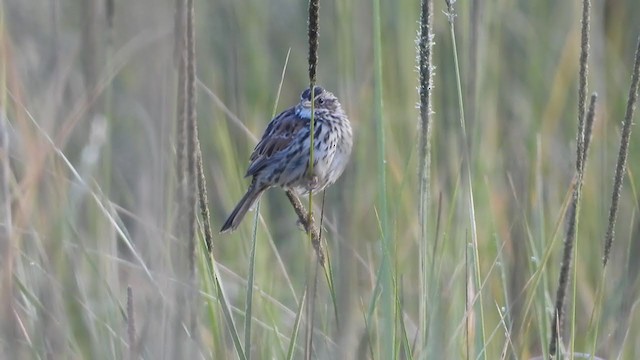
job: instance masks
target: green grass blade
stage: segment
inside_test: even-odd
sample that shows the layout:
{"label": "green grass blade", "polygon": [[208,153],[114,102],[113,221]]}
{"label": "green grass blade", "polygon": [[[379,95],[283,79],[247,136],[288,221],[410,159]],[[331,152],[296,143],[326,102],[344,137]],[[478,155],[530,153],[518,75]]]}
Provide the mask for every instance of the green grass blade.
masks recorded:
{"label": "green grass blade", "polygon": [[298,308],[291,336],[286,359],[290,360],[294,359],[294,354],[296,346],[296,343],[299,332],[300,324],[304,308],[304,305],[306,301],[307,290],[305,288],[305,291],[300,299]]}
{"label": "green grass blade", "polygon": [[338,312],[338,306],[336,293],[334,283],[334,278],[329,253],[327,252],[326,260],[327,258],[326,266],[323,268],[333,306],[336,323],[336,328],[340,328],[340,322]]}
{"label": "green grass blade", "polygon": [[257,238],[257,232],[259,216],[260,200],[258,200],[254,217],[252,239],[251,249],[249,261],[249,270],[248,274],[246,295],[245,310],[245,316],[244,347],[247,351],[246,355],[248,360],[250,359],[251,337],[252,308],[253,296],[253,291],[255,275],[255,257]]}
{"label": "green grass blade", "polygon": [[223,315],[229,329],[230,334],[232,338],[237,355],[242,360],[247,360],[245,352],[242,346],[238,332],[235,323],[234,323],[230,305],[220,281],[220,276],[212,257],[211,256],[210,261],[212,265],[212,274],[218,296],[218,299],[222,309]]}
{"label": "green grass blade", "polygon": [[382,358],[389,359],[394,358],[396,342],[396,320],[395,303],[396,293],[394,285],[392,261],[395,261],[395,249],[390,237],[387,201],[385,133],[383,121],[383,86],[382,63],[381,16],[380,0],[373,0],[373,46],[374,68],[374,113],[377,148],[379,207],[380,211],[382,259],[380,271],[382,290],[381,296],[382,308]]}
{"label": "green grass blade", "polygon": [[[480,259],[478,245],[478,238],[476,222],[474,199],[470,160],[471,162],[471,155],[469,149],[469,140],[467,134],[464,111],[463,93],[455,31],[454,22],[455,15],[453,7],[454,1],[447,1],[448,6],[447,13],[449,24],[450,36],[452,43],[452,48],[456,80],[456,86],[461,129],[462,131],[468,190],[468,198],[469,214],[471,226],[471,233],[473,248],[473,257],[476,287],[478,291],[482,291],[481,282]],[[486,349],[485,320],[482,293],[480,293],[478,297],[480,312],[480,333],[482,344],[481,353],[486,360]]]}

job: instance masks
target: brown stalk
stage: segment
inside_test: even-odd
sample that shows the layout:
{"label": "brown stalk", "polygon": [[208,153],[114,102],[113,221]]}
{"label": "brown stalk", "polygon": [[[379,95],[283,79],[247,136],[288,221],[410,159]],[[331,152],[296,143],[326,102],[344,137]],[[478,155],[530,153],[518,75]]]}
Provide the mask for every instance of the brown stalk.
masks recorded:
{"label": "brown stalk", "polygon": [[306,210],[297,196],[291,191],[287,191],[286,194],[299,220],[306,232],[311,234],[312,240],[312,245],[316,253],[318,261],[324,268],[325,265],[325,256],[322,247],[320,235],[313,216],[309,217],[309,214]]}

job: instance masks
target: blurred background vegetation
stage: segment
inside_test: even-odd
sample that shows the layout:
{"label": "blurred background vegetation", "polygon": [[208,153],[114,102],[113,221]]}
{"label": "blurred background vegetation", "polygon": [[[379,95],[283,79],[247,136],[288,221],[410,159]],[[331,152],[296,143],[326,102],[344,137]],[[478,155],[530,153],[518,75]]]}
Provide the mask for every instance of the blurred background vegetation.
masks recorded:
{"label": "blurred background vegetation", "polygon": [[[333,292],[321,273],[313,302],[314,321],[304,309],[301,328],[312,326],[313,358],[385,358],[380,348],[391,341],[396,358],[463,359],[529,358],[546,354],[564,231],[564,212],[574,173],[577,87],[581,2],[544,0],[459,1],[456,5],[455,30],[462,78],[475,216],[472,221],[462,170],[463,150],[451,37],[444,1],[435,1],[433,152],[429,236],[431,289],[427,300],[419,292],[418,133],[416,46],[420,1],[381,1],[383,101],[389,221],[396,309],[394,338],[387,340],[377,300],[391,289],[375,290],[382,255],[376,133],[374,123],[373,2],[366,0],[323,0],[320,4],[320,34],[318,83],[338,95],[352,122],[356,137],[352,161],[340,180],[326,192],[323,231],[332,268]],[[0,30],[1,108],[9,149],[0,155],[9,170],[3,183],[0,255],[1,353],[10,358],[124,358],[233,358],[238,356],[231,335],[245,332],[245,301],[253,231],[251,214],[234,234],[214,235],[213,257],[237,328],[231,329],[207,273],[205,250],[199,249],[195,302],[181,303],[176,293],[193,288],[177,275],[175,246],[188,240],[173,235],[175,167],[176,62],[174,27],[175,4],[171,1],[35,0],[2,0]],[[584,184],[576,257],[575,297],[571,295],[567,323],[575,322],[575,350],[608,358],[640,358],[640,315],[636,312],[640,247],[639,199],[640,132],[633,133],[611,264],[603,277],[602,248],[635,47],[640,30],[640,2],[633,0],[593,0],[589,90],[599,95],[594,136]],[[277,112],[294,105],[307,83],[307,2],[298,0],[196,0],[197,113],[214,230],[218,229],[249,183],[243,177],[249,154],[271,117],[285,68]],[[316,257],[282,191],[273,189],[263,198],[258,225],[250,343],[243,350],[254,358],[284,358],[295,330],[295,322]],[[127,286],[132,287],[136,345],[132,348],[127,333]],[[429,301],[429,328],[418,329],[418,302]],[[474,275],[469,246],[475,231],[480,273]],[[293,358],[303,358],[307,342],[300,329]],[[180,317],[185,307],[192,308],[198,321],[191,327]],[[427,331],[429,340],[422,349],[414,346],[420,330]]]}

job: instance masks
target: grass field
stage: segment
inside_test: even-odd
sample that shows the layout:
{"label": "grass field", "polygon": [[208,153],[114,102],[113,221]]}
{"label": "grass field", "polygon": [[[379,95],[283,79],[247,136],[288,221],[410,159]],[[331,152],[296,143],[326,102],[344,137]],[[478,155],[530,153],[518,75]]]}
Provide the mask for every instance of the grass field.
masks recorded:
{"label": "grass field", "polygon": [[[562,358],[640,359],[640,315],[637,311],[640,266],[640,131],[631,132],[609,263],[602,265],[618,156],[640,29],[640,3],[636,0],[592,0],[586,96],[597,93],[593,133],[581,176],[576,175],[580,156],[579,105],[582,1],[478,0],[433,3],[433,82],[430,151],[424,153],[419,99],[418,47],[421,7],[420,0],[320,0],[318,83],[338,95],[356,133],[352,159],[340,181],[313,199],[315,219],[322,219],[322,237],[328,263],[323,269],[283,190],[272,188],[233,234],[218,234],[218,229],[250,183],[243,177],[254,145],[273,115],[295,104],[308,84],[307,1],[290,0],[195,0],[195,89],[198,128],[213,231],[211,254],[204,245],[203,218],[199,216],[193,258],[189,231],[180,226],[196,204],[184,208],[180,185],[185,178],[176,165],[180,120],[179,73],[174,1],[1,0],[0,7],[0,358],[15,359],[251,359],[548,359],[553,328],[560,334]],[[553,323],[565,239],[572,237],[572,208],[577,195],[576,227],[561,327]]]}

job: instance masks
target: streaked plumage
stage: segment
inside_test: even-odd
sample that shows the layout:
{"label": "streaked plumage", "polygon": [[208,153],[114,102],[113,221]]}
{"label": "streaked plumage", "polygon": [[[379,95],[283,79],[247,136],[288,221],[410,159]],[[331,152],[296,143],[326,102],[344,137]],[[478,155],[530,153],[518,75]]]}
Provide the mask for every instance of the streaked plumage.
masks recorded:
{"label": "streaked plumage", "polygon": [[310,141],[311,93],[310,88],[301,93],[300,103],[282,112],[269,123],[262,137],[251,155],[246,177],[252,176],[253,179],[249,188],[222,227],[221,232],[235,230],[245,215],[264,191],[273,186],[294,190],[300,194],[305,194],[312,190],[317,193],[335,182],[343,172],[350,156],[352,147],[352,130],[348,119],[336,97],[331,93],[316,85],[314,89],[314,159],[313,174],[309,174]]}

